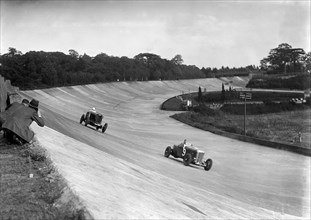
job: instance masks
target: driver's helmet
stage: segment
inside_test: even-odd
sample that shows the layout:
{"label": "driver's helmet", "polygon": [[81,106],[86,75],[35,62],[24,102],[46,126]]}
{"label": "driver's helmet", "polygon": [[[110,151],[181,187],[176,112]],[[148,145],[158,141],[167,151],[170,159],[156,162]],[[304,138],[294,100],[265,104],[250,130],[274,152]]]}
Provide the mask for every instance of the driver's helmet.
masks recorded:
{"label": "driver's helmet", "polygon": [[96,111],[95,107],[93,107],[92,110],[95,111]]}
{"label": "driver's helmet", "polygon": [[194,146],[190,143],[185,143],[184,146],[187,147],[191,147]]}
{"label": "driver's helmet", "polygon": [[183,146],[186,147],[191,147],[194,146],[190,143],[186,141],[188,140],[184,139]]}

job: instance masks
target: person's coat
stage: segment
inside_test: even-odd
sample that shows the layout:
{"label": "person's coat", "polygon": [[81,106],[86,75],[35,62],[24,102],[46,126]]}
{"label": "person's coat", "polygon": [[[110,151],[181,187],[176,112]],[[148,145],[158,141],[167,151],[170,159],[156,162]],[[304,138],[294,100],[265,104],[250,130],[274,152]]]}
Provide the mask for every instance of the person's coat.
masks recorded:
{"label": "person's coat", "polygon": [[2,125],[2,128],[7,129],[11,131],[27,142],[29,143],[33,138],[34,137],[34,133],[29,127],[34,120],[38,125],[42,127],[44,126],[44,122],[42,118],[38,116],[38,114],[36,110],[32,108],[23,105],[15,110],[12,114],[7,116],[5,121]]}
{"label": "person's coat", "polygon": [[12,106],[9,106],[9,108],[3,112],[0,112],[0,126],[5,122],[7,117],[11,115],[17,110],[23,106],[24,106],[23,104],[16,102],[15,102],[10,105]]}

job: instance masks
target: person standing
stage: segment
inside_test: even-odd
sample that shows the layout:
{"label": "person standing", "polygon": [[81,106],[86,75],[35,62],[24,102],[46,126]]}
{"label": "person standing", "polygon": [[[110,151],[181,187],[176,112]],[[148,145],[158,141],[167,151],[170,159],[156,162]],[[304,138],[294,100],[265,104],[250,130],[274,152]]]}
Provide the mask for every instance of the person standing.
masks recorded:
{"label": "person standing", "polygon": [[38,108],[39,106],[39,101],[33,98],[29,104],[29,107],[24,105],[20,105],[20,107],[15,110],[12,114],[7,116],[5,121],[2,125],[2,127],[5,131],[6,133],[6,137],[7,137],[9,141],[15,142],[21,145],[25,143],[27,143],[31,142],[34,136],[34,133],[29,127],[34,120],[39,126],[43,127],[44,125],[44,121]]}

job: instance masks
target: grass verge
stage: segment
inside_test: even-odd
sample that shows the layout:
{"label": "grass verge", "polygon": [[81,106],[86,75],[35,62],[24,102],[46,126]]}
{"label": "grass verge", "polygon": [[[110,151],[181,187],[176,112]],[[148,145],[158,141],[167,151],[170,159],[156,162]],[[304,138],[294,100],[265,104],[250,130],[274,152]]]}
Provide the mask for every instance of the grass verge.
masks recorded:
{"label": "grass verge", "polygon": [[[255,115],[250,115],[246,116],[246,135],[252,137],[278,142],[278,141],[290,143],[294,143],[303,148],[311,149],[310,145],[311,135],[311,109],[300,111],[291,111],[267,114]],[[172,115],[171,117],[184,123],[207,131],[211,129],[211,127],[237,134],[244,134],[244,115],[237,115],[227,114],[220,111],[214,111],[208,114],[203,114],[191,111]],[[299,142],[299,131],[301,134],[301,142]]]}
{"label": "grass verge", "polygon": [[52,161],[48,158],[45,150],[35,142],[32,144],[26,144],[22,146],[14,145],[10,145],[0,136],[0,213],[1,219],[85,219],[91,217],[82,205],[77,197],[71,192],[62,176],[57,171],[53,165]]}

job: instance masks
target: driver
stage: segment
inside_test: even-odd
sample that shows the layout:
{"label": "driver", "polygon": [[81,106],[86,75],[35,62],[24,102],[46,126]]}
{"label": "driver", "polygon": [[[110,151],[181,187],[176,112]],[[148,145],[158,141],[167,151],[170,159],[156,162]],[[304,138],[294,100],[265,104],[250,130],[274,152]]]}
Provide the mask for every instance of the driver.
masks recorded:
{"label": "driver", "polygon": [[176,146],[178,147],[182,147],[186,146],[186,144],[187,140],[185,138],[184,141]]}
{"label": "driver", "polygon": [[93,108],[88,111],[95,113],[96,113],[96,110],[94,106]]}

